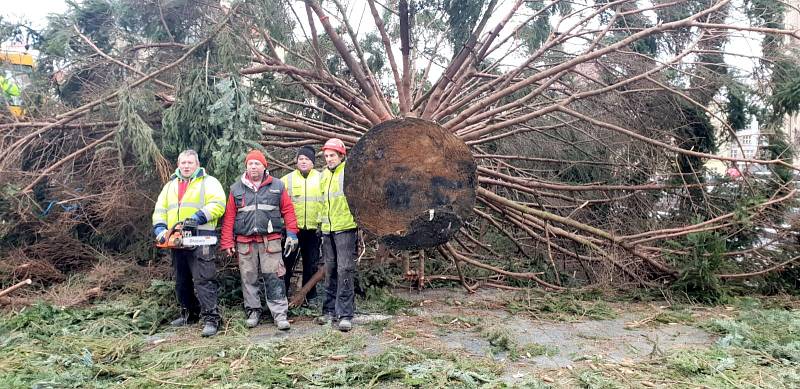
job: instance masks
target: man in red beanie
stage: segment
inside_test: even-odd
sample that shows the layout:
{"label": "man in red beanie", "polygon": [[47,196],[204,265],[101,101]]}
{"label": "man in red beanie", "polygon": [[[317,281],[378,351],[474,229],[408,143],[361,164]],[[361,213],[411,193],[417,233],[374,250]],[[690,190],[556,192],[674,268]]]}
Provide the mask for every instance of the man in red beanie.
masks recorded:
{"label": "man in red beanie", "polygon": [[[246,324],[250,329],[258,324],[262,308],[258,287],[259,276],[262,277],[267,305],[279,330],[288,330],[290,326],[287,319],[288,309],[288,302],[281,277],[285,274],[282,252],[287,255],[295,250],[298,244],[298,229],[293,205],[282,181],[269,175],[266,169],[268,165],[262,152],[252,149],[245,158],[246,170],[242,177],[231,186],[222,227],[221,248],[231,255],[237,254],[240,269],[246,316]],[[281,250],[281,237],[285,231],[286,237],[284,248]]]}

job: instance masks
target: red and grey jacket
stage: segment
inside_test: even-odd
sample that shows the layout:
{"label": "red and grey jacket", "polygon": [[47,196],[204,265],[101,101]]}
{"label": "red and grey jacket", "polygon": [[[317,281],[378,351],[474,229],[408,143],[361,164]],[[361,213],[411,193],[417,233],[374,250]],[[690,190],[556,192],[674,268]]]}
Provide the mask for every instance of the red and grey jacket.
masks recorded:
{"label": "red and grey jacket", "polygon": [[268,175],[261,183],[256,192],[239,180],[231,186],[222,226],[220,247],[223,249],[232,248],[235,242],[262,242],[266,240],[280,239],[284,229],[297,234],[298,230],[293,204],[282,182]]}

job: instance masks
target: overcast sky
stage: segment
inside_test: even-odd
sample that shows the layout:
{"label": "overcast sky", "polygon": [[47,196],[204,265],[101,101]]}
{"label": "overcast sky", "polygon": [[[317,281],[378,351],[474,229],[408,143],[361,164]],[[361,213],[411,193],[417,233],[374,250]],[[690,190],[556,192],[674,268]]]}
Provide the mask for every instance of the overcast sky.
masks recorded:
{"label": "overcast sky", "polygon": [[17,21],[24,20],[29,21],[37,28],[43,27],[46,23],[46,16],[51,13],[61,13],[67,9],[66,3],[62,0],[25,0],[23,1],[3,1],[3,5],[0,9],[0,14],[5,19],[13,21]]}

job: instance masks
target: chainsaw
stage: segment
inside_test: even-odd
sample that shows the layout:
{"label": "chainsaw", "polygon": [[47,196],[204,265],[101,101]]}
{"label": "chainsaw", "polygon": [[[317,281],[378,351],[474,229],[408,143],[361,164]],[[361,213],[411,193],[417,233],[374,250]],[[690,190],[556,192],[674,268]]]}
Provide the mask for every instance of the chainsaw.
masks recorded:
{"label": "chainsaw", "polygon": [[217,236],[201,236],[197,234],[198,229],[196,220],[188,219],[185,222],[176,224],[175,226],[168,230],[166,234],[167,238],[164,243],[156,243],[156,247],[164,249],[193,249],[199,246],[210,246],[217,243]]}

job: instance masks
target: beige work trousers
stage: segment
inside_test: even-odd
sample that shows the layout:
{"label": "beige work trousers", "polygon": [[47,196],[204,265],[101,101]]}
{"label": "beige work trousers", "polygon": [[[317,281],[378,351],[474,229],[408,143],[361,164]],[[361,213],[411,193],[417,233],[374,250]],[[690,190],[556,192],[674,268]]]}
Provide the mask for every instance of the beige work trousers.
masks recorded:
{"label": "beige work trousers", "polygon": [[263,284],[265,297],[267,305],[275,321],[286,320],[288,312],[288,301],[284,290],[283,281],[280,277],[285,273],[282,257],[281,239],[277,239],[264,242],[236,243],[245,309],[248,313],[254,310],[262,311],[261,299],[259,293],[259,279]]}

